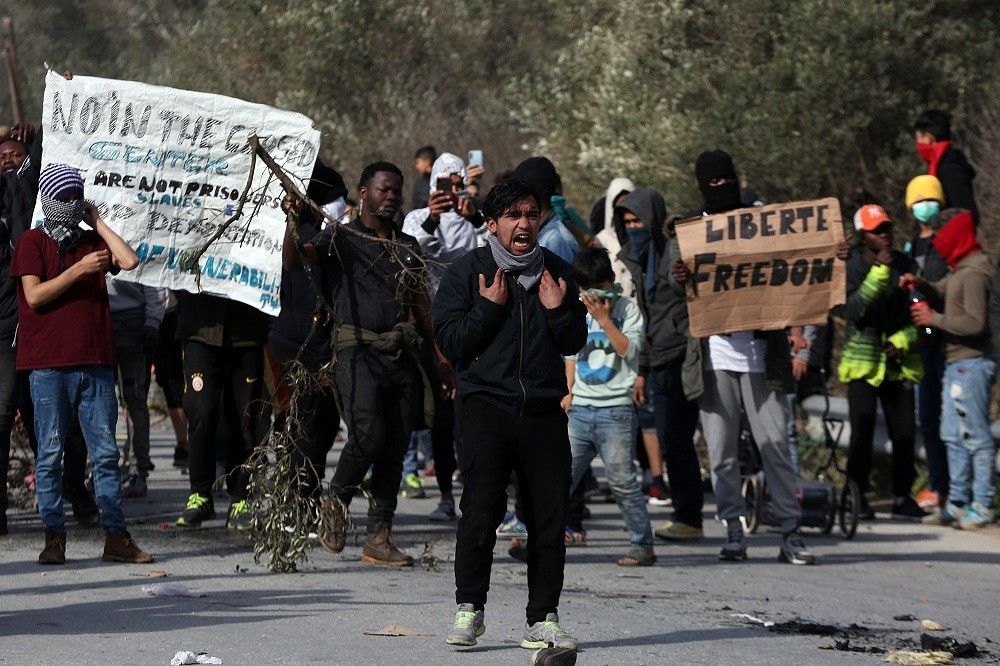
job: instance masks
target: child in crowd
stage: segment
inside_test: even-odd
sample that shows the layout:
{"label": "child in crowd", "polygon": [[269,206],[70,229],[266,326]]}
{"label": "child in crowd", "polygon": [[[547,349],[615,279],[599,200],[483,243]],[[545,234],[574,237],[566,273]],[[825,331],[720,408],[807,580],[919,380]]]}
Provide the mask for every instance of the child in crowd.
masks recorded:
{"label": "child in crowd", "polygon": [[906,285],[916,283],[918,288],[936,293],[944,298],[944,313],[933,312],[924,302],[911,305],[913,323],[920,328],[928,327],[942,331],[947,363],[943,381],[940,435],[947,447],[949,478],[949,500],[939,511],[940,522],[965,529],[979,528],[993,522],[995,446],[990,430],[989,409],[991,386],[998,367],[991,348],[990,331],[987,321],[990,287],[996,269],[977,241],[974,220],[970,211],[949,208],[938,217],[943,224],[933,239],[934,247],[947,263],[949,270],[945,278],[933,283],[912,275],[904,275],[901,282]]}
{"label": "child in crowd", "polygon": [[619,506],[628,529],[631,549],[617,561],[620,566],[648,566],[654,564],[653,539],[645,502],[636,473],[634,459],[638,421],[631,394],[637,374],[638,356],[643,337],[644,321],[636,302],[620,295],[621,288],[613,284],[614,273],[607,250],[588,246],[578,253],[573,264],[574,277],[581,291],[581,298],[587,309],[588,336],[586,345],[575,358],[566,358],[567,382],[570,392],[562,402],[569,416],[569,433],[572,455],[572,487],[579,484],[595,455],[601,456],[611,490]]}

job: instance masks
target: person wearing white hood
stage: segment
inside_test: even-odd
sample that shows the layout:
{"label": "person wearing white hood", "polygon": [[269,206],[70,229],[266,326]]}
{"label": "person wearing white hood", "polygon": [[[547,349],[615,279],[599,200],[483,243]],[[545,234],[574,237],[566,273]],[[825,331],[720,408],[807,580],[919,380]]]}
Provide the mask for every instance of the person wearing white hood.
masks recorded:
{"label": "person wearing white hood", "polygon": [[[442,274],[455,259],[478,247],[485,245],[485,220],[475,206],[471,197],[466,196],[465,183],[466,171],[464,162],[456,155],[446,152],[439,155],[433,164],[430,182],[430,194],[427,207],[414,210],[407,214],[403,224],[403,231],[416,238],[427,259],[435,263],[429,272],[428,294],[433,299]],[[449,179],[452,185],[446,190],[438,189],[438,183],[443,179]]]}
{"label": "person wearing white hood", "polygon": [[604,228],[595,237],[602,247],[607,250],[612,260],[612,265],[615,275],[615,282],[621,286],[623,290],[622,295],[633,300],[635,296],[635,285],[628,268],[617,256],[621,249],[622,243],[612,222],[615,207],[622,198],[636,189],[635,184],[628,178],[620,177],[614,179],[608,187],[604,201]]}
{"label": "person wearing white hood", "polygon": [[[439,155],[433,163],[430,181],[431,187],[427,207],[413,210],[404,218],[403,231],[416,238],[428,261],[427,286],[429,296],[433,299],[444,272],[453,261],[478,247],[485,245],[485,220],[465,191],[466,170],[463,161],[455,155],[446,152]],[[438,507],[427,517],[434,522],[449,522],[456,519],[455,504],[452,489],[452,476],[456,468],[454,433],[455,411],[453,396],[438,394],[435,398],[434,424],[430,424],[435,473],[441,495]],[[404,492],[413,497],[424,497],[423,482],[418,473],[417,452],[418,436],[415,432],[404,461],[403,478]],[[436,365],[428,354],[426,369],[433,383],[436,375]],[[445,179],[451,184],[446,188],[437,188]]]}

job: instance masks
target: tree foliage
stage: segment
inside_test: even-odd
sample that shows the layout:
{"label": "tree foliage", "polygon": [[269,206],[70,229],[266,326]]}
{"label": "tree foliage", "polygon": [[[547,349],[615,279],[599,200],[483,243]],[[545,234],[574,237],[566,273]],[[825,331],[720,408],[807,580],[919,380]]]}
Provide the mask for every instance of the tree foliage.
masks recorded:
{"label": "tree foliage", "polygon": [[[660,187],[672,211],[679,212],[698,203],[692,172],[695,156],[704,149],[720,146],[732,152],[743,177],[769,201],[835,195],[846,205],[874,199],[899,211],[904,183],[919,170],[909,128],[920,109],[934,105],[952,110],[960,134],[968,119],[987,117],[998,103],[986,90],[996,88],[998,6],[994,3],[939,0],[739,0],[584,0],[574,3],[529,0],[441,1],[283,0],[71,0],[47,4],[16,0],[11,6],[19,40],[24,94],[30,118],[40,113],[43,60],[58,69],[220,93],[300,111],[315,120],[323,135],[322,155],[352,180],[365,162],[384,157],[406,166],[415,148],[426,143],[461,154],[469,148],[482,148],[494,176],[531,152],[552,156],[577,207],[585,208],[618,175]],[[970,145],[970,153],[984,154],[984,148]]]}

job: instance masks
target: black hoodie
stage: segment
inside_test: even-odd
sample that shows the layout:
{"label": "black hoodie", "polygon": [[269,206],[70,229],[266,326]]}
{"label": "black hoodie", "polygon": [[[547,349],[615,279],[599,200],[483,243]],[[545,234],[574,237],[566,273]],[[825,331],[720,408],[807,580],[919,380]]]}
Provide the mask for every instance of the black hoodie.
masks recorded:
{"label": "black hoodie", "polygon": [[963,153],[958,149],[952,146],[944,152],[938,165],[937,177],[940,181],[945,195],[945,208],[961,208],[971,211],[975,222],[979,223],[979,212],[974,199],[973,182],[975,171]]}
{"label": "black hoodie", "polygon": [[[687,345],[688,319],[685,300],[669,288],[667,280],[673,260],[668,256],[667,238],[665,226],[667,212],[662,196],[654,189],[640,186],[623,198],[616,208],[613,223],[622,245],[618,257],[631,272],[636,288],[636,299],[645,319],[646,343],[639,358],[639,375],[647,376],[650,368],[664,365],[675,359],[683,356]],[[622,219],[623,210],[631,212],[644,222],[651,235],[650,250],[655,252],[657,257],[655,287],[651,293],[646,278],[646,261],[644,257],[639,263],[630,258],[630,245]]]}

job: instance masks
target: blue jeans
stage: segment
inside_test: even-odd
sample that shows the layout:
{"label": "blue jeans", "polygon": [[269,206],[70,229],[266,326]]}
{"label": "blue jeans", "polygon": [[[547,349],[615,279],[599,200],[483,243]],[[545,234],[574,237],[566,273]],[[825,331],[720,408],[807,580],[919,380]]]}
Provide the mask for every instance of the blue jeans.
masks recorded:
{"label": "blue jeans", "polygon": [[403,460],[403,467],[402,474],[404,478],[411,473],[417,473],[421,468],[420,454],[422,453],[425,461],[432,455],[432,447],[431,430],[427,429],[414,431],[411,435],[410,443]]}
{"label": "blue jeans", "polygon": [[946,444],[950,477],[950,502],[967,503],[972,499],[987,507],[991,507],[995,491],[994,481],[995,445],[990,432],[989,407],[991,385],[997,369],[997,363],[989,357],[978,357],[949,363],[946,367],[942,389],[941,438]]}
{"label": "blue jeans", "polygon": [[35,414],[35,423],[38,446],[36,465],[36,485],[40,516],[47,531],[65,533],[61,471],[64,444],[73,417],[78,417],[92,464],[95,495],[104,529],[110,533],[126,531],[125,518],[121,507],[119,457],[115,436],[118,412],[113,367],[95,365],[33,370],[29,379]]}
{"label": "blue jeans", "polygon": [[636,546],[648,548],[653,547],[653,537],[646,506],[646,501],[637,478],[634,458],[637,430],[637,418],[635,408],[631,405],[612,407],[598,407],[573,405],[570,409],[568,426],[572,457],[572,489],[579,484],[595,455],[601,456],[610,488],[618,504],[629,533],[630,542]]}

